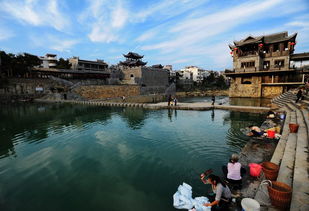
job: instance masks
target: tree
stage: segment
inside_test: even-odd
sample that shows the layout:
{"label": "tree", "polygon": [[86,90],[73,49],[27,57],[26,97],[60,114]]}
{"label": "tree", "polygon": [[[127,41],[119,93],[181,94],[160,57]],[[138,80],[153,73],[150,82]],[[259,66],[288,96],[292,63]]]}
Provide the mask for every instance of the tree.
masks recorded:
{"label": "tree", "polygon": [[8,76],[12,75],[13,71],[13,61],[15,57],[15,55],[13,54],[6,54],[6,52],[2,51],[0,51],[1,64],[0,65],[0,77]]}
{"label": "tree", "polygon": [[1,73],[2,77],[5,75],[9,77],[16,76],[23,76],[27,73],[31,72],[31,70],[33,67],[41,64],[41,60],[36,56],[31,54],[25,53],[16,55],[10,53],[8,54],[3,51],[0,51],[1,63]]}
{"label": "tree", "polygon": [[228,88],[227,87],[226,81],[223,75],[221,75],[217,78],[216,83],[217,87],[224,89]]}
{"label": "tree", "polygon": [[14,75],[19,76],[23,76],[30,72],[31,75],[32,68],[41,64],[41,60],[36,56],[28,53],[22,53],[24,54],[19,54],[16,56],[15,57],[13,61],[13,71]]}
{"label": "tree", "polygon": [[205,83],[210,85],[214,83],[215,83],[216,78],[214,73],[212,70],[209,75],[206,77],[204,81],[205,81]]}
{"label": "tree", "polygon": [[61,69],[69,69],[71,68],[71,64],[70,64],[68,59],[64,60],[66,59],[61,58],[57,61],[56,66],[56,68]]}

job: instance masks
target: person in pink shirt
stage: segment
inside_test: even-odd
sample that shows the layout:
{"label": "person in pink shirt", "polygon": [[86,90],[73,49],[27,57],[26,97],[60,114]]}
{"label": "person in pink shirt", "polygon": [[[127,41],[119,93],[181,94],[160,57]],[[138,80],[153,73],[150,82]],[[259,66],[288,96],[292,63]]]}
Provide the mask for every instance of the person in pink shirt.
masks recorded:
{"label": "person in pink shirt", "polygon": [[241,189],[242,179],[242,177],[245,173],[245,169],[241,167],[241,164],[237,161],[239,161],[239,157],[238,154],[232,154],[231,158],[227,166],[223,166],[222,168],[224,175],[226,178],[227,182],[233,186],[233,189]]}

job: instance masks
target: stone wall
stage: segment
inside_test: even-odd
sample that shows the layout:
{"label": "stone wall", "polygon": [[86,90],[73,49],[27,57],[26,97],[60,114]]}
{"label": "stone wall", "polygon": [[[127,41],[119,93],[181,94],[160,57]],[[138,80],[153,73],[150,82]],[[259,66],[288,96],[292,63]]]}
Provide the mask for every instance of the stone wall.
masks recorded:
{"label": "stone wall", "polygon": [[140,95],[140,87],[137,85],[102,85],[100,86],[82,86],[76,89],[75,90],[76,93],[87,99],[98,99],[113,98],[125,96],[125,97],[132,96],[136,96]]}
{"label": "stone wall", "polygon": [[262,97],[267,98],[273,98],[277,96],[278,96],[283,93],[283,86],[263,86],[262,89]]}
{"label": "stone wall", "polygon": [[[52,80],[48,79],[36,79],[18,78],[14,78],[12,79],[8,79],[4,82],[0,82],[6,84],[1,84],[0,89],[0,95],[29,95],[42,94],[46,94],[51,93],[51,88],[55,88],[56,87],[61,88],[65,88],[56,82]],[[36,91],[37,86],[43,88],[42,91]]]}
{"label": "stone wall", "polygon": [[124,67],[123,70],[124,77],[123,82],[126,84],[137,84],[139,83],[142,76],[142,72],[141,67],[134,67],[130,68]]}
{"label": "stone wall", "polygon": [[251,78],[251,84],[242,84],[242,79],[241,77],[237,77],[235,78],[231,81],[231,85],[229,91],[229,97],[258,97],[256,98],[261,97],[261,77],[255,76]]}
{"label": "stone wall", "polygon": [[142,70],[142,77],[140,82],[141,88],[141,93],[144,94],[163,93],[165,93],[165,90],[168,88],[169,84],[169,80],[168,82],[169,77],[169,73],[165,70],[163,69],[147,67],[143,67]]}

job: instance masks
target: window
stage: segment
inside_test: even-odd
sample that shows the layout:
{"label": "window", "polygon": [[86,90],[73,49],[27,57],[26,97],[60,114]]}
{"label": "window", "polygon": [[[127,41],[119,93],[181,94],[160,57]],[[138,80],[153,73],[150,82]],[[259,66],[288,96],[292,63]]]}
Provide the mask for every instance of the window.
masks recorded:
{"label": "window", "polygon": [[275,60],[275,67],[283,67],[284,65],[284,60]]}
{"label": "window", "polygon": [[252,84],[251,80],[252,82],[252,77],[245,77],[241,78],[241,84]]}
{"label": "window", "polygon": [[241,68],[250,68],[255,67],[255,62],[253,61],[249,61],[251,62],[242,62],[241,64]]}
{"label": "window", "polygon": [[263,69],[268,70],[270,66],[270,61],[264,61],[263,64]]}
{"label": "window", "polygon": [[134,76],[132,73],[130,77],[133,78]]}

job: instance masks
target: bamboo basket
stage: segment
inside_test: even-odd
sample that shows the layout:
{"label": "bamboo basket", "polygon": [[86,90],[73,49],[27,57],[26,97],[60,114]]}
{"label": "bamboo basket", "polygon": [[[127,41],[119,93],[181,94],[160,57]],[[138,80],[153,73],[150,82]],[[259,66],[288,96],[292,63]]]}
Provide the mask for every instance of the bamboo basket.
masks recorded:
{"label": "bamboo basket", "polygon": [[271,180],[273,181],[277,179],[278,174],[279,170],[279,166],[274,163],[270,162],[264,162],[262,164],[261,163],[262,169],[266,178],[266,179]]}
{"label": "bamboo basket", "polygon": [[271,204],[276,207],[283,209],[287,209],[289,208],[292,196],[292,188],[288,185],[284,183],[275,181],[272,181],[268,187],[269,196],[271,201]]}

